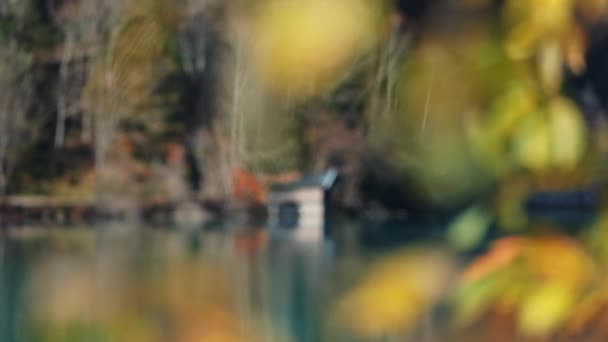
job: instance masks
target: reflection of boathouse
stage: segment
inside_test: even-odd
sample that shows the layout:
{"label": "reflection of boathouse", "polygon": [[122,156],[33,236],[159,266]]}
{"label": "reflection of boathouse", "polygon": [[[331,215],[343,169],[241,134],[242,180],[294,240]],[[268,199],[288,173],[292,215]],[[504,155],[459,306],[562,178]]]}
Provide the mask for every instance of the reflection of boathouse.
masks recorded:
{"label": "reflection of boathouse", "polygon": [[294,182],[273,184],[268,194],[268,204],[269,224],[270,228],[281,228],[281,229],[298,231],[298,235],[303,234],[307,236],[312,235],[322,234],[324,224],[327,212],[328,195],[336,180],[337,174],[337,170],[331,169],[320,174],[305,176]]}

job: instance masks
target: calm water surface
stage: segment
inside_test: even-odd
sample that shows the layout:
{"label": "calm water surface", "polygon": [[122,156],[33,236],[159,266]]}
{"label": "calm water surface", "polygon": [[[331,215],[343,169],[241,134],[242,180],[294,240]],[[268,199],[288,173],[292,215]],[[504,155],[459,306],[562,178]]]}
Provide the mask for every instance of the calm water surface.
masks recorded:
{"label": "calm water surface", "polygon": [[420,229],[395,226],[392,235],[384,228],[368,226],[365,235],[361,233],[362,224],[344,224],[334,228],[331,237],[305,239],[270,233],[265,229],[238,227],[205,230],[138,227],[131,225],[50,229],[22,228],[9,231],[0,238],[0,341],[88,341],[147,340],[146,334],[163,341],[239,341],[238,336],[255,336],[261,341],[320,341],[336,339],[331,326],[331,306],[338,296],[356,282],[371,260],[389,250],[404,246],[418,237],[428,240],[434,238],[427,228],[424,238]]}

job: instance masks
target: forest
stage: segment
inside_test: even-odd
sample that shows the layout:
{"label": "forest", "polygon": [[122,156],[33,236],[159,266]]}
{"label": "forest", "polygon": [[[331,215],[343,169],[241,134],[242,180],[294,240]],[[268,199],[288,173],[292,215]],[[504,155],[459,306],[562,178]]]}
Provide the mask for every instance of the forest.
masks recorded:
{"label": "forest", "polygon": [[31,195],[67,199],[87,198],[96,203],[133,208],[144,202],[177,202],[195,199],[219,208],[240,203],[263,202],[265,188],[274,178],[338,167],[342,178],[333,200],[344,212],[359,214],[372,207],[384,213],[454,210],[497,192],[524,192],[547,189],[583,188],[599,181],[605,122],[607,39],[603,13],[604,1],[458,1],[350,1],[298,3],[274,1],[154,0],[34,0],[20,1],[4,0],[0,7],[1,87],[0,191],[8,195]]}

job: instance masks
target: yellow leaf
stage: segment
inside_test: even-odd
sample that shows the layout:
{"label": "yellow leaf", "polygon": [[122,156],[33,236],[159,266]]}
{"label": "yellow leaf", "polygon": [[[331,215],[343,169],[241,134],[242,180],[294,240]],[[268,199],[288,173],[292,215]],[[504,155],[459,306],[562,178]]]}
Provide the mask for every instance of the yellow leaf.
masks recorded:
{"label": "yellow leaf", "polygon": [[565,286],[558,284],[546,284],[540,286],[524,300],[518,315],[518,327],[521,333],[527,336],[533,336],[544,337],[550,335],[560,328],[567,319],[571,309],[575,303],[575,296],[571,289]]}
{"label": "yellow leaf", "polygon": [[563,77],[563,58],[559,43],[555,40],[549,40],[541,44],[538,55],[538,66],[541,83],[546,93],[551,94],[557,93],[560,89]]}
{"label": "yellow leaf", "polygon": [[541,115],[536,113],[532,113],[523,120],[513,139],[514,155],[515,160],[523,167],[535,172],[540,172],[547,169],[550,165],[551,159],[551,133],[547,124]]}
{"label": "yellow leaf", "polygon": [[415,326],[421,316],[440,295],[443,291],[451,274],[452,262],[448,255],[440,251],[419,249],[421,250],[409,250],[385,257],[372,266],[361,282],[338,301],[335,312],[337,321],[350,332],[362,337],[371,338],[376,338],[407,333]]}
{"label": "yellow leaf", "polygon": [[577,166],[584,157],[586,146],[586,127],[581,114],[574,103],[564,98],[557,98],[550,102],[549,109],[551,126],[552,154],[552,162],[556,167],[569,170]]}

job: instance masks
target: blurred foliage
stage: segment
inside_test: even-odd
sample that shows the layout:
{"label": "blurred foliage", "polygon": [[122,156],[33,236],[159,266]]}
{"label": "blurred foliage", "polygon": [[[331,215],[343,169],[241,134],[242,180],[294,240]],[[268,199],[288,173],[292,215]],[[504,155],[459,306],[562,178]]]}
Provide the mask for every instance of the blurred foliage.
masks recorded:
{"label": "blurred foliage", "polygon": [[[66,35],[59,33],[56,21],[76,9],[57,1],[52,12],[42,1],[0,1],[0,113],[0,189],[6,185],[7,165],[37,165],[37,173],[55,158],[49,154],[57,99],[49,90],[57,84],[61,66],[82,63],[84,71],[77,104],[66,131],[68,146],[89,147],[80,167],[66,167],[61,177],[39,180],[27,166],[11,173],[37,184],[20,188],[78,198],[96,185],[100,189],[147,200],[169,197],[170,187],[158,184],[176,178],[172,200],[184,200],[202,188],[234,186],[237,197],[264,200],[264,190],[254,176],[280,175],[276,179],[304,171],[335,167],[362,185],[367,171],[391,165],[378,176],[382,197],[460,212],[448,225],[445,239],[452,251],[475,253],[491,234],[522,234],[500,239],[467,266],[455,290],[447,291],[456,256],[445,250],[428,247],[408,250],[381,259],[334,304],[334,323],[356,337],[372,339],[414,337],[426,314],[429,318],[438,306],[447,305],[454,330],[474,329],[498,316],[520,337],[547,338],[584,331],[606,306],[607,227],[604,213],[579,236],[566,235],[554,227],[538,226],[526,208],[530,196],[541,190],[557,193],[595,187],[601,195],[605,190],[605,110],[588,104],[601,93],[587,84],[587,54],[607,18],[608,0],[475,0],[407,1],[319,0],[210,1],[110,0],[92,4],[114,4],[95,38],[76,47],[78,57],[65,58]],[[250,341],[258,330],[243,332],[228,290],[233,282],[217,264],[198,263],[184,255],[116,285],[114,300],[100,300],[91,260],[58,257],[40,265],[41,278],[31,290],[38,303],[32,329],[44,339],[63,341],[89,339]],[[44,69],[46,77],[33,78],[33,70]],[[43,157],[23,153],[25,145]],[[43,281],[55,272],[56,285]],[[21,141],[25,126],[34,133]],[[202,274],[213,274],[213,281],[198,278]],[[364,198],[356,209],[368,210]],[[185,175],[195,178],[187,189]],[[216,191],[214,201],[226,200]],[[494,221],[501,231],[491,231]]]}
{"label": "blurred foliage", "polygon": [[320,0],[306,1],[291,0],[287,1],[276,1],[271,0],[260,2],[253,11],[252,26],[252,37],[253,63],[259,68],[259,72],[271,88],[284,96],[299,97],[322,92],[330,88],[358,55],[373,46],[379,31],[383,9],[381,1],[373,2],[357,0],[341,0],[328,2]]}
{"label": "blurred foliage", "polygon": [[388,336],[405,336],[414,330],[422,316],[430,310],[433,302],[437,301],[445,290],[453,271],[452,259],[442,250],[435,250],[431,247],[419,247],[402,251],[384,257],[374,264],[370,266],[362,281],[338,300],[335,310],[336,320],[342,327],[347,334],[368,338],[380,338]]}
{"label": "blurred foliage", "polygon": [[[605,286],[603,270],[597,266],[594,258],[585,251],[585,246],[565,236],[548,235],[529,238],[512,238],[496,241],[489,252],[470,265],[462,278],[461,284],[454,294],[452,305],[455,309],[455,316],[458,325],[469,325],[485,316],[488,311],[508,315],[513,315],[517,329],[521,334],[529,336],[551,336],[561,331],[566,332],[591,322],[592,317],[585,299],[592,295],[598,308],[606,303],[594,294]],[[569,325],[580,325],[575,328]]]}

